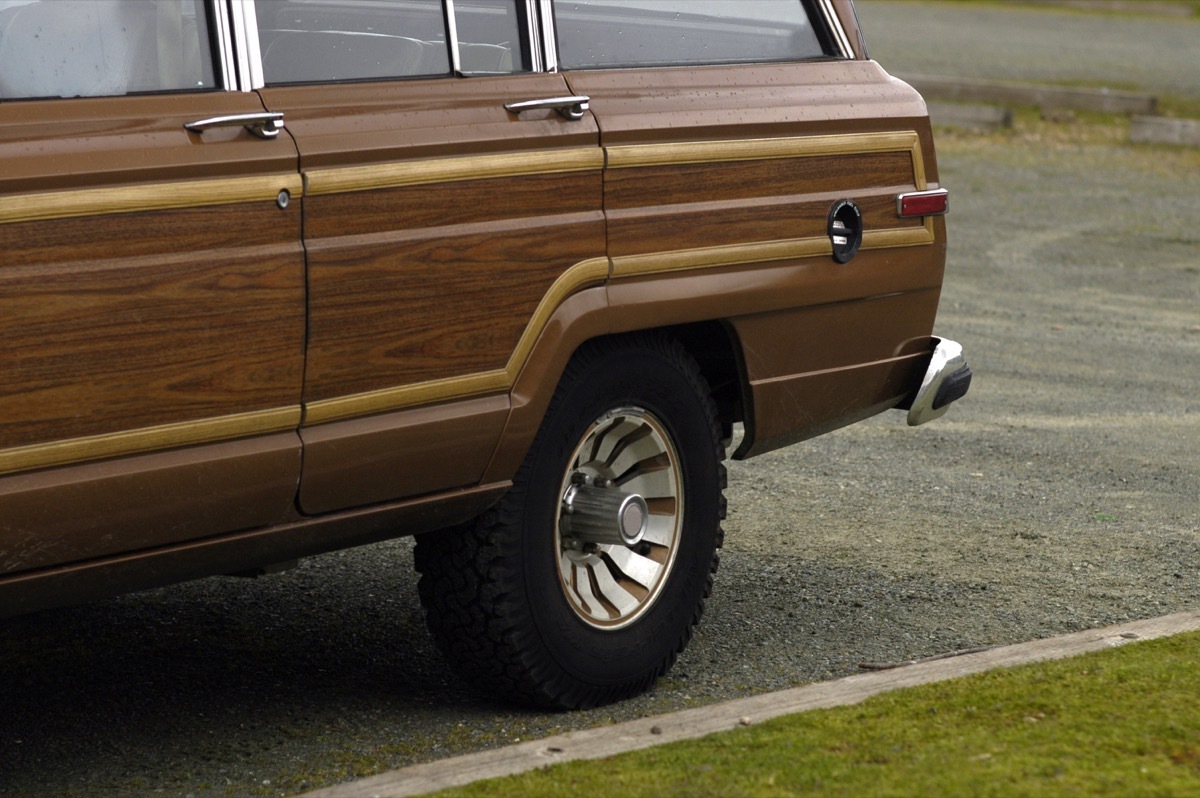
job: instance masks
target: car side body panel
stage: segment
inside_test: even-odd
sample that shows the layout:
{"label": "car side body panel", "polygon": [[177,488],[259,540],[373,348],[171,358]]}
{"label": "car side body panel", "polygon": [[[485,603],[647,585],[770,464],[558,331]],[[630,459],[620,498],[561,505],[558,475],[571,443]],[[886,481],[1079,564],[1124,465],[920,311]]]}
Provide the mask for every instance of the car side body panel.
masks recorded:
{"label": "car side body panel", "polygon": [[[745,441],[737,456],[750,456],[850,423],[902,402],[927,360],[945,260],[945,237],[941,219],[898,217],[896,194],[938,186],[926,107],[917,93],[870,62],[814,62],[752,66],[567,72],[573,91],[590,97],[606,153],[605,204],[614,277],[608,290],[617,329],[629,329],[649,318],[665,324],[698,321],[694,311],[708,303],[711,317],[729,320],[740,342],[748,388]],[[860,253],[846,264],[834,260],[827,227],[831,206],[848,198],[861,208],[863,233]],[[724,285],[705,287],[716,274]]]}
{"label": "car side body panel", "polygon": [[478,483],[505,422],[508,392],[525,350],[563,289],[564,274],[572,289],[607,278],[598,135],[592,119],[567,120],[550,110],[513,115],[504,103],[566,93],[561,75],[490,76],[468,80],[409,80],[349,86],[300,86],[263,89],[265,106],[283,113],[299,148],[305,185],[305,243],[308,259],[309,343],[305,385],[305,464],[299,504],[308,514]]}
{"label": "car side body panel", "polygon": [[[867,59],[850,0],[798,3],[796,13],[831,12],[843,29],[821,58],[777,63],[539,71],[548,44],[526,73],[501,60],[491,73],[314,81],[325,61],[307,57],[305,41],[333,47],[339,57],[401,41],[424,58],[447,45],[438,4],[387,7],[393,23],[412,8],[436,23],[420,34],[335,29],[348,20],[367,25],[384,5],[258,2],[259,22],[273,26],[256,49],[229,31],[254,24],[254,3],[204,5],[222,25],[227,90],[0,103],[0,503],[0,616],[213,574],[248,571],[333,549],[463,524],[499,501],[527,456],[570,357],[589,340],[647,330],[665,330],[683,341],[715,390],[722,428],[746,427],[736,458],[754,456],[904,404],[926,373],[946,253],[946,229],[941,216],[901,218],[896,196],[940,187],[927,111],[918,93]],[[862,216],[862,246],[844,263],[834,257],[830,209],[848,199]],[[282,114],[279,136],[233,123],[193,133],[184,126],[212,116]],[[504,106],[550,98],[576,103],[525,111]],[[303,83],[271,82],[289,68],[304,69]],[[457,59],[503,50],[466,46]],[[289,56],[264,68],[269,48]],[[516,12],[557,5],[518,3]]]}
{"label": "car side body panel", "polygon": [[[0,103],[0,338],[0,573],[49,566],[278,522],[289,516],[299,473],[300,442],[294,431],[299,419],[304,353],[304,267],[298,206],[279,208],[280,191],[300,192],[295,151],[289,140],[259,140],[240,127],[192,133],[183,124],[215,114],[262,112],[253,95],[218,93]],[[148,453],[192,446],[188,455],[159,457]]]}

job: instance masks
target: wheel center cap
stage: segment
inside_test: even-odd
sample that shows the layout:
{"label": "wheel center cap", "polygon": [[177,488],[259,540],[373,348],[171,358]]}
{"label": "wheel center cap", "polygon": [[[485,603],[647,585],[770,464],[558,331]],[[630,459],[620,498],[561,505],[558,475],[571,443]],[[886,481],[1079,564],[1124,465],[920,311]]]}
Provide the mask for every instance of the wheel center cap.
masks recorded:
{"label": "wheel center cap", "polygon": [[648,506],[644,498],[636,493],[626,493],[611,487],[601,487],[594,484],[577,484],[571,486],[564,497],[562,521],[564,533],[585,543],[632,546],[640,542],[645,534],[649,515]]}

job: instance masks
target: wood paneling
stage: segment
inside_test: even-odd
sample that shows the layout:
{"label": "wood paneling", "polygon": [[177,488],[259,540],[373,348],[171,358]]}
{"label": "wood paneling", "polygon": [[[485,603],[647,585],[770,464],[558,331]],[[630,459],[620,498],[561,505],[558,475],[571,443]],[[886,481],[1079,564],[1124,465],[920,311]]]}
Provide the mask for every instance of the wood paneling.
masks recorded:
{"label": "wood paneling", "polygon": [[599,210],[601,198],[601,174],[599,168],[575,174],[545,174],[453,181],[377,190],[307,196],[306,236],[314,243],[333,238],[401,230],[465,225],[501,219],[534,218]]}
{"label": "wood paneling", "polygon": [[860,192],[875,188],[898,186],[911,188],[914,184],[914,168],[910,152],[893,152],[739,161],[669,164],[613,169],[608,173],[606,183],[606,201],[609,209],[676,204],[682,197],[691,200],[731,201],[798,194],[817,194],[844,191]]}
{"label": "wood paneling", "polygon": [[[773,241],[796,238],[817,238],[827,240],[828,209],[842,196],[832,193],[818,197],[811,196],[774,197],[736,202],[703,202],[618,211],[609,214],[609,237],[610,253],[613,257]],[[855,195],[863,214],[865,230],[913,229],[921,226],[921,219],[897,220],[895,209],[895,192],[869,196]]]}
{"label": "wood paneling", "polygon": [[0,449],[281,407],[298,403],[302,371],[304,316],[298,208],[283,213],[271,202],[248,205],[0,225],[0,335],[6,343],[0,351]]}
{"label": "wood paneling", "polygon": [[314,222],[308,239],[311,319],[306,402],[398,386],[504,369],[539,304],[554,282],[574,264],[604,252],[604,227],[600,204],[601,178],[598,172],[453,183],[306,199]]}

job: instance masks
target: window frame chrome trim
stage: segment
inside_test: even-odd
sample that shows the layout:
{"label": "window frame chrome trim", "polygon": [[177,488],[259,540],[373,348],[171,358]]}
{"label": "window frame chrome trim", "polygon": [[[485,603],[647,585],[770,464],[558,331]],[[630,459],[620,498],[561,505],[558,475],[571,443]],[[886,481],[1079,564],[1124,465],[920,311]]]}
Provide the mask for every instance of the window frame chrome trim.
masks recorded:
{"label": "window frame chrome trim", "polygon": [[840,49],[840,57],[848,59],[854,59],[854,51],[848,36],[833,6],[832,0],[817,0],[816,4],[834,40],[834,44]]}
{"label": "window frame chrome trim", "polygon": [[231,0],[234,11],[233,16],[235,37],[240,37],[238,52],[244,55],[242,66],[243,85],[246,91],[261,89],[265,86],[265,80],[257,19],[257,9],[255,0]]}
{"label": "window frame chrome trim", "polygon": [[254,0],[215,0],[212,5],[216,11],[215,18],[223,65],[223,78],[224,88],[229,91],[250,92],[263,87],[262,63],[258,43],[258,32]]}
{"label": "window frame chrome trim", "polygon": [[216,54],[219,60],[220,88],[225,91],[235,91],[242,90],[238,82],[238,59],[231,26],[232,12],[229,0],[214,0],[208,4],[208,10],[212,18],[212,23],[216,38]]}
{"label": "window frame chrome trim", "polygon": [[543,72],[543,50],[541,38],[541,27],[539,23],[539,6],[537,0],[517,0],[524,3],[526,27],[530,61],[529,68],[530,73],[538,73]]}
{"label": "window frame chrome trim", "polygon": [[538,8],[538,20],[540,31],[540,41],[544,62],[542,71],[549,73],[559,73],[559,63],[557,49],[556,27],[553,6],[553,0],[537,0]]}
{"label": "window frame chrome trim", "polygon": [[465,77],[461,67],[461,59],[454,4],[454,0],[442,0],[445,26],[446,26],[452,75],[456,77]]}

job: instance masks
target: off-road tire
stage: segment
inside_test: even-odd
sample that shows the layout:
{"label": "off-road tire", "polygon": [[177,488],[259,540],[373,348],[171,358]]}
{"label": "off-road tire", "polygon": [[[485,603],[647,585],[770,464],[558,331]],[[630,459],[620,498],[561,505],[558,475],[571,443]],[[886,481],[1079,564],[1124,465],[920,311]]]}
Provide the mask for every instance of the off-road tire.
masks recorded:
{"label": "off-road tire", "polygon": [[[566,368],[538,434],[506,497],[470,525],[419,536],[414,555],[428,628],[450,664],[489,694],[552,708],[584,708],[617,701],[642,692],[668,671],[689,641],[711,590],[723,536],[725,470],[715,408],[709,387],[694,360],[678,342],[664,335],[642,334],[590,343],[576,353]],[[682,511],[670,553],[641,542],[637,550],[661,559],[655,588],[622,611],[591,598],[582,602],[568,583],[575,568],[564,556],[585,557],[566,545],[578,542],[560,534],[564,484],[589,434],[623,413],[658,436],[664,462],[676,456]]]}

